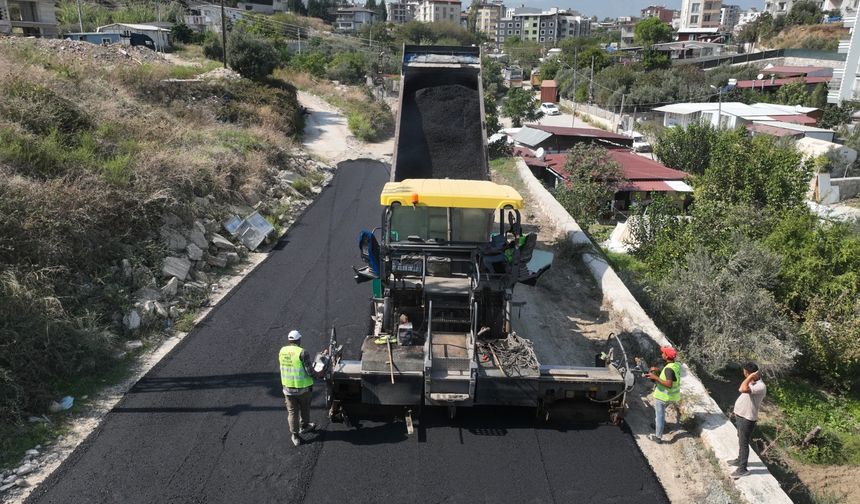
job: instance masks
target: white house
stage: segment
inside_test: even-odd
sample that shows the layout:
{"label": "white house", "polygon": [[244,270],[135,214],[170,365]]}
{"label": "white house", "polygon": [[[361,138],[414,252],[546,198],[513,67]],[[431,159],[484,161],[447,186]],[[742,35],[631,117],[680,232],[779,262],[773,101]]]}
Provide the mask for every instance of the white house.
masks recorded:
{"label": "white house", "polygon": [[386,11],[387,17],[386,22],[396,24],[402,24],[414,19],[417,3],[404,0],[390,0],[386,2]]}
{"label": "white house", "polygon": [[704,122],[713,126],[732,129],[741,126],[745,126],[754,122],[762,123],[783,121],[804,124],[814,124],[816,120],[808,115],[818,109],[807,107],[795,107],[763,103],[758,103],[750,105],[738,102],[708,103],[678,103],[655,108],[654,112],[664,112],[663,125],[667,127],[686,127],[692,123]]}
{"label": "white house", "polygon": [[435,22],[446,21],[460,23],[461,4],[460,0],[423,0],[418,5],[415,12],[415,19],[422,22]]}
{"label": "white house", "polygon": [[[198,32],[211,31],[221,32],[221,6],[209,3],[189,5],[188,13],[185,17],[185,24],[193,30]],[[235,8],[225,7],[224,12],[225,18],[234,24],[246,16],[246,11]]]}
{"label": "white house", "polygon": [[117,23],[107,25],[99,27],[95,30],[99,33],[117,33],[121,35],[123,44],[128,45],[132,34],[144,35],[150,37],[155,45],[156,50],[167,48],[171,47],[171,34],[170,30],[151,25],[143,24]]}
{"label": "white house", "polygon": [[369,24],[376,21],[376,13],[372,10],[360,7],[352,7],[348,8],[342,8],[337,10],[337,15],[334,27],[338,30],[343,31],[357,31],[365,24]]}

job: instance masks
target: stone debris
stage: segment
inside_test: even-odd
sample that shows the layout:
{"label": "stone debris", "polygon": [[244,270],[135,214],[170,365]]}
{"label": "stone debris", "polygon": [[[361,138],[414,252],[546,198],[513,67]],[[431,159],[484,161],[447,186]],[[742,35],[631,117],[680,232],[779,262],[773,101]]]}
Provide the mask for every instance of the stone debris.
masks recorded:
{"label": "stone debris", "polygon": [[61,54],[64,61],[68,62],[73,59],[95,61],[103,65],[131,65],[136,66],[149,62],[165,62],[164,56],[150,49],[141,46],[125,47],[119,44],[115,44],[104,46],[81,41],[40,38],[41,39],[33,39],[21,37],[5,37],[0,40],[0,51],[4,51],[6,47],[11,47],[27,45],[34,45],[39,52],[49,55]]}
{"label": "stone debris", "polygon": [[237,250],[234,244],[219,234],[213,232],[211,236],[212,245],[221,250],[233,251]]}
{"label": "stone debris", "polygon": [[15,475],[19,477],[29,474],[33,472],[38,469],[38,466],[28,462],[25,464],[18,467],[15,471]]}
{"label": "stone debris", "polygon": [[23,478],[20,478],[15,481],[15,485],[22,488],[30,486],[30,484],[27,480]]}
{"label": "stone debris", "polygon": [[39,455],[39,451],[36,449],[30,449],[25,452],[25,455],[32,456],[37,456]]}
{"label": "stone debris", "polygon": [[240,260],[239,254],[235,252],[229,252],[225,254],[225,256],[228,264],[237,264]]}
{"label": "stone debris", "polygon": [[3,485],[7,485],[10,483],[14,483],[14,482],[17,478],[17,476],[13,474],[3,479],[2,482]]}
{"label": "stone debris", "polygon": [[139,329],[141,324],[141,317],[137,310],[132,310],[123,317],[123,325],[129,330],[133,331]]}
{"label": "stone debris", "polygon": [[165,225],[160,228],[159,232],[164,244],[170,249],[179,251],[185,249],[187,242],[186,238],[179,232]]}
{"label": "stone debris", "polygon": [[16,485],[14,481],[10,483],[0,486],[0,493],[4,493],[9,490],[15,487],[16,487]]}
{"label": "stone debris", "polygon": [[143,343],[142,340],[130,340],[125,343],[125,348],[128,350],[134,350],[143,347]]}
{"label": "stone debris", "polygon": [[154,301],[160,300],[162,295],[160,290],[150,287],[145,287],[140,289],[134,294],[134,298],[139,302]]}
{"label": "stone debris", "polygon": [[121,263],[123,278],[128,279],[133,278],[133,269],[131,263],[128,259],[123,259]]}
{"label": "stone debris", "polygon": [[206,262],[210,265],[216,267],[223,268],[227,266],[227,258],[225,253],[222,253],[216,256],[211,256],[211,255],[207,257]]}
{"label": "stone debris", "polygon": [[189,243],[186,248],[187,254],[189,259],[193,261],[197,261],[202,260],[204,251],[194,243]]}
{"label": "stone debris", "polygon": [[219,79],[230,80],[237,80],[242,78],[240,74],[230,69],[226,69],[222,67],[218,67],[208,72],[202,74],[197,78],[204,80],[215,80]]}
{"label": "stone debris", "polygon": [[180,280],[184,281],[187,277],[192,264],[188,259],[181,257],[166,257],[162,267],[162,275],[165,277],[175,277]]}
{"label": "stone debris", "polygon": [[170,299],[177,295],[179,285],[179,280],[175,277],[173,277],[162,287],[161,292],[162,296],[166,299]]}
{"label": "stone debris", "polygon": [[188,237],[189,241],[194,244],[201,249],[204,250],[208,247],[208,242],[205,236],[205,233],[203,229],[198,229],[196,227],[189,232]]}

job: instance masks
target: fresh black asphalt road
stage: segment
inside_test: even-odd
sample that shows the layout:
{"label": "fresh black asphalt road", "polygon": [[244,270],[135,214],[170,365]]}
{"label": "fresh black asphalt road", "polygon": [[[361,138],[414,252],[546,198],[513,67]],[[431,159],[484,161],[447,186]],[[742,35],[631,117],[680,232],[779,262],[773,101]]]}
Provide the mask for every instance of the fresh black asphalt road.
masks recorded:
{"label": "fresh black asphalt road", "polygon": [[298,449],[291,445],[277,371],[277,353],[290,329],[299,328],[310,351],[322,348],[332,324],[354,358],[366,325],[370,284],[354,285],[350,265],[359,263],[357,237],[361,228],[372,229],[380,221],[379,192],[389,173],[383,165],[369,160],[342,163],[334,180],[265,261],[244,280],[189,336],[132,388],[91,436],[30,496],[29,503],[229,503],[473,502],[502,503],[539,502],[666,502],[666,496],[629,433],[621,427],[577,422],[536,423],[533,411],[518,409],[487,409],[464,411],[450,422],[443,411],[425,410],[415,435],[406,437],[404,423],[382,418],[362,421],[359,429],[328,423],[319,385],[315,391],[313,416],[322,428]]}

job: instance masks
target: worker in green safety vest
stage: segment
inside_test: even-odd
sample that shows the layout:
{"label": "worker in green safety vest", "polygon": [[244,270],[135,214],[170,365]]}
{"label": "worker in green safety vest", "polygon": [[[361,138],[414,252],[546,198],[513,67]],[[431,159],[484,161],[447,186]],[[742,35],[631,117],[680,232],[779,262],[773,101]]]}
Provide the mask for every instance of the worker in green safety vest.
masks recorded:
{"label": "worker in green safety vest", "polygon": [[680,400],[680,388],[681,368],[679,364],[675,362],[677,355],[676,350],[670,347],[662,347],[661,352],[662,356],[666,363],[658,376],[656,372],[658,368],[651,368],[647,378],[655,382],[654,396],[655,420],[655,433],[649,436],[654,441],[661,443],[665,424],[665,412],[668,403],[676,403]]}
{"label": "worker in green safety vest", "polygon": [[297,447],[302,441],[298,434],[311,431],[317,426],[310,419],[310,407],[314,374],[313,364],[308,352],[301,347],[301,333],[293,329],[288,335],[288,344],[280,349],[278,358],[279,362],[282,387],[288,412],[288,419],[292,443]]}

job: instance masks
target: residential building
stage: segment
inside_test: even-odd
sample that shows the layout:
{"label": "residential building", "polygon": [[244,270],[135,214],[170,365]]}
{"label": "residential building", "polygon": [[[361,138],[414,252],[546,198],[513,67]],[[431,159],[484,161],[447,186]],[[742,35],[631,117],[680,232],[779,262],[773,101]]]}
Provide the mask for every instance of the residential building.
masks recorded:
{"label": "residential building", "polygon": [[54,38],[59,34],[56,16],[56,6],[53,0],[0,0],[0,34],[10,34],[39,37]]}
{"label": "residential building", "polygon": [[620,26],[621,35],[620,35],[622,47],[628,47],[634,45],[635,31],[635,23],[622,23]]}
{"label": "residential building", "polygon": [[511,18],[516,15],[525,14],[538,14],[542,12],[542,9],[533,7],[525,7],[524,5],[519,7],[507,7],[505,10],[505,18]]}
{"label": "residential building", "polygon": [[751,23],[758,19],[758,18],[763,13],[754,8],[750,9],[742,12],[739,17],[738,21],[735,26],[734,31],[737,34],[746,24]]}
{"label": "residential building", "polygon": [[750,105],[738,102],[706,102],[704,103],[677,103],[656,108],[652,111],[664,113],[663,123],[664,127],[686,127],[691,124],[701,122],[715,126],[719,125],[724,128],[731,129],[757,122],[766,124],[778,122],[791,123],[812,126],[817,122],[816,115],[820,115],[820,109],[808,107],[780,105],[765,103],[757,103]]}
{"label": "residential building", "polygon": [[681,11],[681,29],[700,28],[708,28],[719,27],[720,21],[721,1],[701,0],[682,0]]}
{"label": "residential building", "polygon": [[415,15],[415,10],[418,5],[414,2],[410,2],[405,0],[395,0],[386,2],[387,23],[402,24],[414,19]]}
{"label": "residential building", "polygon": [[741,10],[740,6],[736,5],[722,5],[720,12],[720,27],[723,31],[732,32],[740,20]]}
{"label": "residential building", "polygon": [[121,42],[125,45],[137,45],[139,43],[132,44],[132,38],[139,39],[142,37],[148,37],[152,42],[152,47],[148,43],[139,45],[145,45],[155,50],[162,50],[171,47],[172,39],[171,30],[149,24],[113,23],[96,28],[98,33],[117,34],[121,35]]}
{"label": "residential building", "polygon": [[499,21],[504,17],[505,7],[501,2],[491,2],[480,4],[477,9],[476,27],[477,31],[481,32],[491,37],[495,38]]}
{"label": "residential building", "polygon": [[[185,17],[185,24],[195,31],[200,32],[212,31],[217,32],[221,32],[221,6],[209,3],[203,3],[189,6],[188,13]],[[231,23],[235,23],[246,16],[246,11],[235,8],[225,7],[224,12],[225,16]]]}
{"label": "residential building", "polygon": [[415,13],[415,19],[422,22],[434,22],[447,21],[455,23],[460,23],[461,3],[459,0],[422,0],[417,6]]}
{"label": "residential building", "polygon": [[693,28],[679,29],[675,35],[675,40],[680,42],[691,41],[695,41],[715,43],[724,43],[726,34],[717,27],[710,28]]}
{"label": "residential building", "polygon": [[522,39],[547,44],[554,44],[563,38],[588,36],[591,32],[591,19],[573,13],[553,8],[547,11],[536,13],[531,12],[515,14],[508,18],[499,20],[496,36],[497,45],[503,44],[505,39],[512,36],[516,36]]}
{"label": "residential building", "polygon": [[860,32],[856,24],[856,16],[842,18],[844,25],[850,29],[850,39],[839,41],[838,52],[846,55],[844,66],[840,68],[834,69],[833,77],[828,95],[828,102],[839,104],[846,100],[852,101],[860,98]]}
{"label": "residential building", "polygon": [[821,3],[823,3],[822,10],[826,12],[839,10],[841,14],[844,17],[856,16],[860,7],[860,0],[826,0]]}
{"label": "residential building", "polygon": [[716,43],[701,41],[673,41],[673,42],[654,44],[651,48],[666,54],[671,60],[692,59],[721,55],[725,47],[723,43]]}
{"label": "residential building", "polygon": [[373,23],[376,19],[376,12],[372,10],[361,7],[350,7],[346,8],[341,8],[337,10],[337,15],[334,26],[335,30],[353,32],[357,31],[365,24]]}
{"label": "residential building", "polygon": [[640,14],[643,19],[651,17],[656,17],[667,24],[671,24],[675,11],[664,6],[660,5],[652,5],[641,10]]}
{"label": "residential building", "polygon": [[121,43],[121,35],[117,33],[80,32],[78,33],[67,33],[63,34],[63,39],[66,40],[81,41],[99,45],[108,45]]}
{"label": "residential building", "polygon": [[[259,13],[264,14],[272,14],[276,12],[288,12],[289,8],[287,0],[245,0],[237,3],[237,8],[242,11]],[[307,7],[307,0],[303,0],[303,4]]]}

